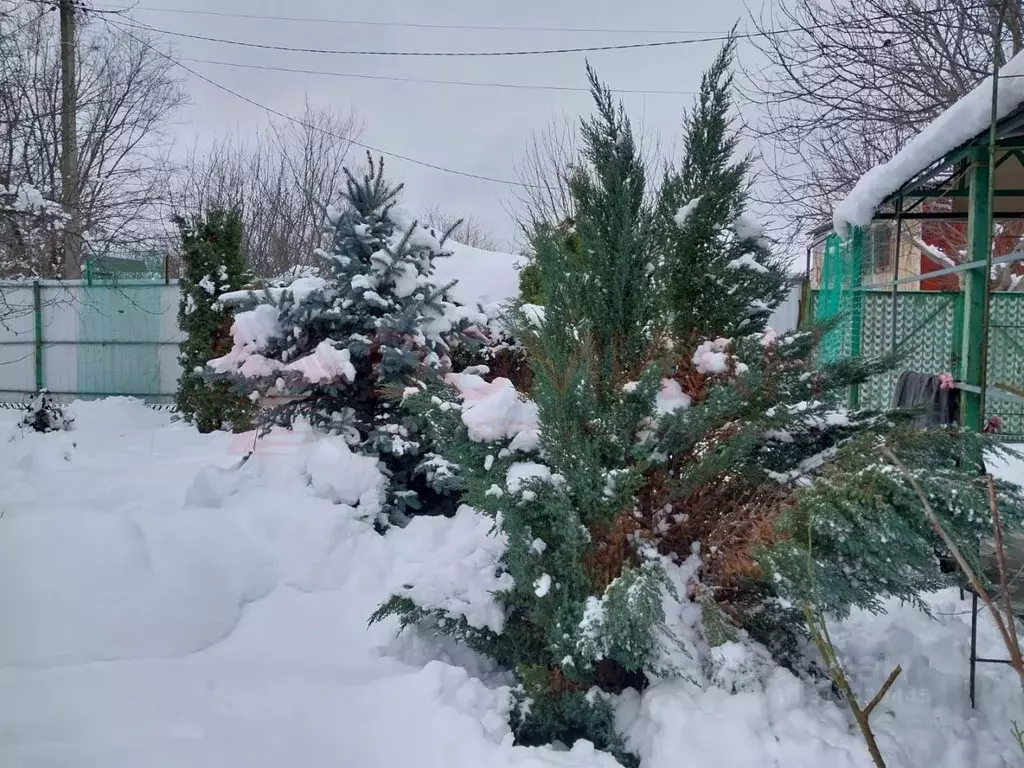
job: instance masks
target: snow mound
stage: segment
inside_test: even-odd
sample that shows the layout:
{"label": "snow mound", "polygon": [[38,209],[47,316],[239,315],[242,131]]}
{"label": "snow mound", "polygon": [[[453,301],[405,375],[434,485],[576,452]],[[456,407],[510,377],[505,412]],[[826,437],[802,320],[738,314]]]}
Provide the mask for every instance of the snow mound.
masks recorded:
{"label": "snow mound", "polygon": [[126,658],[187,655],[225,638],[238,621],[244,604],[268,594],[276,582],[272,559],[242,527],[223,521],[214,527],[207,524],[202,513],[179,512],[173,515],[116,515],[86,512],[61,516],[59,521],[21,517],[6,521],[0,541],[0,584],[19,586],[0,590],[0,609],[5,628],[0,635],[0,664],[44,666]]}
{"label": "snow mound", "polygon": [[485,306],[505,303],[519,295],[519,271],[527,262],[526,257],[505,253],[488,251],[461,244],[449,239],[443,246],[452,255],[435,260],[434,280],[438,286],[443,286],[454,280],[459,281],[449,292],[449,297],[457,303],[468,306]]}
{"label": "snow mound", "polygon": [[413,519],[403,532],[410,541],[399,544],[399,550],[408,565],[404,585],[399,593],[410,598],[422,607],[441,610],[451,618],[464,618],[470,626],[501,633],[505,614],[492,593],[513,589],[514,583],[509,573],[497,573],[500,559],[507,546],[507,537],[494,529],[494,520],[466,505],[461,505],[452,519],[418,517]]}
{"label": "snow mound", "polygon": [[[572,747],[515,748],[508,726],[509,678],[464,649],[407,631],[396,641],[397,619],[366,627],[368,615],[405,584],[415,584],[413,598],[480,627],[500,629],[503,616],[493,592],[513,585],[494,573],[507,544],[488,517],[465,506],[453,518],[421,517],[382,536],[350,506],[320,497],[311,480],[350,500],[373,486],[377,470],[351,464],[340,441],[304,432],[271,433],[244,464],[253,435],[202,434],[128,399],[73,404],[79,427],[73,434],[19,434],[17,411],[0,411],[0,422],[14,439],[0,441],[0,765],[60,768],[132,768],[148,766],[336,768],[342,765],[472,768],[617,768],[613,759],[582,740]],[[816,685],[777,668],[764,671],[749,648],[727,643],[709,651],[666,646],[666,660],[691,678],[656,681],[644,691],[611,697],[620,730],[648,768],[821,768],[873,768],[861,737],[826,682]],[[897,663],[904,670],[871,719],[889,768],[1008,768],[1021,762],[1009,725],[1022,709],[1017,677],[1003,665],[978,665],[978,709],[972,709],[967,695],[970,602],[950,590],[924,597],[932,615],[892,602],[881,616],[858,611],[829,629],[853,685],[862,696],[873,693]],[[664,566],[680,599],[664,596],[665,624],[677,637],[693,638],[701,607],[685,597],[699,559]],[[1004,655],[992,622],[982,613],[978,626],[979,653],[990,658]],[[1005,479],[1024,481],[1024,459],[991,465]],[[190,484],[207,486],[216,505],[185,504]],[[79,445],[69,463],[59,456],[72,435]],[[540,577],[533,590],[558,588]],[[395,738],[395,722],[403,723],[403,738]]]}
{"label": "snow mound", "polygon": [[216,466],[210,466],[202,469],[195,477],[186,491],[185,498],[186,506],[201,508],[219,508],[223,506],[226,498],[238,493],[244,478],[236,469],[227,469]]}
{"label": "snow mound", "polygon": [[317,495],[336,503],[360,506],[360,511],[366,514],[377,514],[383,505],[386,482],[379,469],[379,461],[375,458],[354,453],[341,437],[322,438],[313,449],[306,463],[306,470],[310,483]]}
{"label": "snow mound", "polygon": [[75,400],[70,407],[75,419],[76,428],[83,430],[90,429],[133,431],[147,431],[167,425],[170,421],[170,414],[149,408],[141,399],[123,396],[118,396],[95,400],[85,401]]}
{"label": "snow mound", "polygon": [[490,442],[502,439],[515,439],[522,433],[529,433],[516,448],[520,450],[528,450],[536,446],[539,423],[539,416],[536,404],[520,396],[509,379],[499,377],[490,382],[475,374],[449,374],[445,380],[459,388],[463,398],[462,420],[468,428],[470,440],[481,442]]}
{"label": "snow mound", "polygon": [[793,674],[777,669],[763,691],[732,694],[715,687],[704,690],[687,682],[664,682],[652,686],[640,697],[631,691],[624,695],[620,708],[620,721],[628,735],[627,743],[637,751],[644,766],[663,768],[678,765],[679,755],[685,755],[687,765],[693,768],[763,768],[767,766],[784,766],[788,768],[869,768],[870,762],[862,745],[852,733],[843,711],[834,705],[824,706]]}

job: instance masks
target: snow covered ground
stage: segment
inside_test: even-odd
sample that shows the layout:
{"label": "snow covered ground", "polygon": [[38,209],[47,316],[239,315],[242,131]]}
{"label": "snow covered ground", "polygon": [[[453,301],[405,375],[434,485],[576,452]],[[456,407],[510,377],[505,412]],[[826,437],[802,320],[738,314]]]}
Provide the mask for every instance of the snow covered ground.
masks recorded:
{"label": "snow covered ground", "polygon": [[[366,619],[380,601],[424,569],[447,569],[453,580],[472,585],[494,554],[479,543],[487,528],[469,512],[452,519],[420,519],[381,538],[358,515],[374,491],[373,478],[334,470],[359,464],[336,447],[302,434],[272,435],[240,470],[229,470],[251,446],[251,436],[200,435],[133,401],[112,399],[75,405],[76,431],[51,435],[21,434],[12,411],[0,411],[0,765],[13,768],[282,768],[338,768],[615,766],[611,758],[579,743],[573,750],[513,747],[504,715],[507,679],[482,660],[449,644],[413,635],[396,640],[394,623],[367,627]],[[895,604],[887,616],[856,614],[833,631],[858,688],[872,692],[898,662],[905,671],[872,719],[891,768],[995,768],[1022,763],[1010,734],[1011,720],[1024,721],[1024,700],[1012,673],[1001,665],[979,665],[979,710],[971,711],[967,695],[970,604],[949,591],[930,598],[934,618]],[[668,682],[620,700],[621,725],[647,768],[870,768],[870,760],[844,709],[787,672],[777,670],[760,691],[736,694]],[[982,621],[981,652],[1001,656],[994,629]],[[1024,462],[1001,471],[1024,477]],[[356,507],[332,502],[347,497]]]}

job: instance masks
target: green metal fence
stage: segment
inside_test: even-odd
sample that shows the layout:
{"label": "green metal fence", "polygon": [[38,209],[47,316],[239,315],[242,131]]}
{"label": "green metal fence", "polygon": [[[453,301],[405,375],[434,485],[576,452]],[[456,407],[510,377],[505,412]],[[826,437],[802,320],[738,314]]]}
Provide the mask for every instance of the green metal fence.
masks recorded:
{"label": "green metal fence", "polygon": [[127,394],[149,398],[161,395],[161,331],[163,312],[176,310],[176,306],[163,306],[165,300],[163,286],[158,283],[87,284],[80,289],[80,305],[78,314],[77,363],[77,386],[79,392],[102,394]]}
{"label": "green metal fence", "polygon": [[43,386],[64,398],[127,395],[142,398],[151,404],[171,401],[179,372],[177,357],[181,334],[177,325],[178,287],[175,281],[49,281],[0,282],[0,305],[8,309],[0,328],[0,401],[20,402]]}
{"label": "green metal fence", "polygon": [[[848,313],[828,336],[830,346],[823,348],[823,358],[829,360],[850,355],[853,350],[864,357],[883,357],[895,351],[898,363],[892,372],[874,377],[859,388],[856,401],[864,408],[880,409],[891,406],[896,380],[902,371],[910,370],[926,373],[950,373],[956,376],[960,366],[964,305],[962,292],[903,291],[899,292],[863,291],[855,306],[849,301],[841,308]],[[988,353],[989,383],[998,389],[1024,391],[1024,293],[993,293],[990,302],[990,332]],[[1010,441],[1024,441],[1024,403],[1015,397],[1000,398],[990,395],[984,417],[999,417],[1001,424],[1000,434]],[[814,317],[818,320],[834,316],[822,302],[823,291],[813,291]],[[893,297],[896,301],[896,321],[893,325]],[[857,323],[849,316],[856,311]]]}

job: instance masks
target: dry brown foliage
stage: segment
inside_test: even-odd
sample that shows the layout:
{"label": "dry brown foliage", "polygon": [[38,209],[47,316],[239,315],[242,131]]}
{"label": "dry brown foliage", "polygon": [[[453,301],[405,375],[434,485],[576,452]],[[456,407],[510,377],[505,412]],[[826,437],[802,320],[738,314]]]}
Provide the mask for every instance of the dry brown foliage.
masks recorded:
{"label": "dry brown foliage", "polygon": [[626,565],[635,563],[636,557],[635,536],[650,533],[644,530],[643,521],[627,510],[619,514],[609,530],[594,525],[590,530],[593,547],[584,557],[587,573],[596,590],[602,591],[620,576]]}

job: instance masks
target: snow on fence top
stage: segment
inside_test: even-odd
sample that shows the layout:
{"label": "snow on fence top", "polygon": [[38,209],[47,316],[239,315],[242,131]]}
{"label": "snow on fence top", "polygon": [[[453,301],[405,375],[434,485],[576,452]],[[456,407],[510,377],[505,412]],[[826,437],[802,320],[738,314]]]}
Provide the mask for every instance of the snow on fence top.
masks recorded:
{"label": "snow on fence top", "polygon": [[[924,129],[887,162],[876,166],[861,177],[849,195],[835,209],[833,219],[834,230],[842,236],[850,226],[865,226],[869,224],[876,210],[888,195],[926,169],[934,162],[984,131],[990,123],[991,109],[991,75],[978,86],[950,107]],[[1009,60],[1000,71],[997,108],[998,119],[1004,118],[1024,102],[1024,51]]]}

